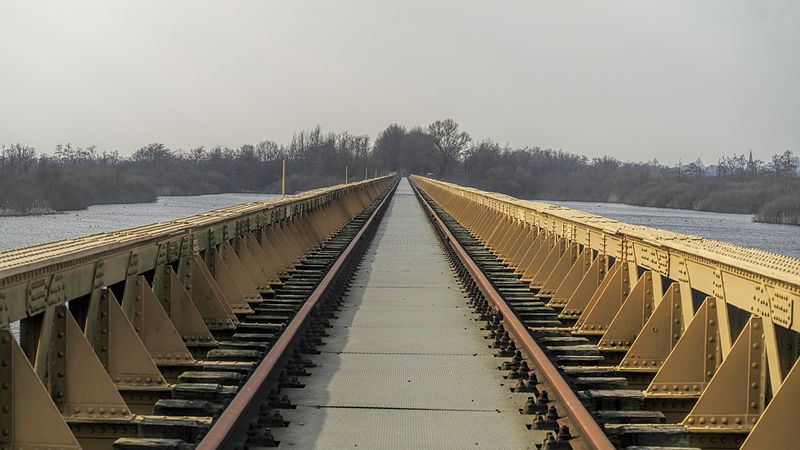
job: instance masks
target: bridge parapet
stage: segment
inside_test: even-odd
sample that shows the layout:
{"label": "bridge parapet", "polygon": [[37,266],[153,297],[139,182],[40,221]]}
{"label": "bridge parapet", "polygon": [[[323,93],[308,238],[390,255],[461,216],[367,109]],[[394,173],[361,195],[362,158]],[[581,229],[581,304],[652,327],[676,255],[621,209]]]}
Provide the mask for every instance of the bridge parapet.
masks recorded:
{"label": "bridge parapet", "polygon": [[680,422],[692,431],[709,434],[709,439],[742,439],[750,433],[745,448],[768,448],[767,443],[791,442],[788,405],[800,401],[800,371],[797,362],[800,303],[800,259],[699,237],[625,223],[557,205],[525,200],[413,175],[412,180],[458,222],[505,261],[551,307],[560,311],[559,318],[571,324],[571,333],[596,340],[600,350],[617,355],[619,371],[638,374],[648,402],[672,402],[674,412],[668,420]]}
{"label": "bridge parapet", "polygon": [[218,209],[175,220],[47,243],[0,253],[0,328],[40,312],[46,307],[64,303],[86,294],[90,284],[85,278],[89,272],[97,272],[96,265],[100,264],[105,286],[123,280],[130,259],[136,260],[136,273],[140,274],[153,269],[158,265],[172,264],[225,242],[281,224],[327,207],[342,199],[353,197],[363,201],[384,188],[390,177],[383,177],[370,180],[312,190],[279,198],[245,203]]}
{"label": "bridge parapet", "polygon": [[[0,253],[0,379],[0,446],[14,448],[110,448],[116,438],[137,436],[138,414],[151,414],[155,403],[172,393],[179,374],[204,368],[196,357],[218,347],[218,338],[232,336],[242,315],[253,314],[303,255],[333,235],[397,180],[390,176],[323,188],[269,200],[241,204],[170,221],[49,243]],[[234,371],[244,369],[221,359],[218,366]],[[8,326],[19,321],[18,344]],[[207,417],[197,417],[197,427],[206,426]]]}

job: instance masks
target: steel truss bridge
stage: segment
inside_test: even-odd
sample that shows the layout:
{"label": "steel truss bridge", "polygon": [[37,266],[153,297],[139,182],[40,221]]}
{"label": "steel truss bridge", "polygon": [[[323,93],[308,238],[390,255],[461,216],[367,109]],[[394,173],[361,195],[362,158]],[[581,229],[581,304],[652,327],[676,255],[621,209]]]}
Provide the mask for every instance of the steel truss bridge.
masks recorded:
{"label": "steel truss bridge", "polygon": [[800,391],[800,371],[797,362],[800,300],[800,260],[703,238],[627,224],[560,206],[523,200],[417,176],[406,179],[388,176],[225,208],[177,220],[0,253],[0,447],[13,449],[56,448],[74,449],[355,448],[542,448],[546,449],[793,448]]}

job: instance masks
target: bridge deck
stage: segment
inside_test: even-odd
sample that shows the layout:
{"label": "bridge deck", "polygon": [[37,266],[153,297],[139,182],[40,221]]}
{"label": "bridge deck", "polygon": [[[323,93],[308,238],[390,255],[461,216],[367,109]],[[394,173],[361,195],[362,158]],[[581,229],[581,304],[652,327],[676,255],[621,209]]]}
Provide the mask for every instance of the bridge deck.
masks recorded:
{"label": "bridge deck", "polygon": [[284,418],[291,422],[288,428],[272,429],[282,447],[309,448],[534,448],[533,442],[542,442],[543,433],[526,429],[526,416],[519,415],[518,408],[525,400],[509,390],[510,380],[505,380],[497,368],[503,360],[493,356],[493,352],[469,309],[436,237],[407,181],[403,180],[354,279],[339,316],[335,320],[320,354],[311,358],[316,364],[312,376],[303,379],[306,388],[283,390],[298,408],[284,411]]}

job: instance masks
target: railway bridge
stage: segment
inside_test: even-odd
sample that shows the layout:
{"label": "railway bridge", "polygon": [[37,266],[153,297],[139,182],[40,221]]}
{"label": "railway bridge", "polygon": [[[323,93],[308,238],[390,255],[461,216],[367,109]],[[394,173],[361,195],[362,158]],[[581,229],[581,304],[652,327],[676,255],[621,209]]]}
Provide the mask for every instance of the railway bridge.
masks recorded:
{"label": "railway bridge", "polygon": [[182,219],[0,253],[0,447],[12,449],[169,449],[312,448],[673,449],[677,448],[738,449],[796,448],[794,428],[800,397],[800,370],[797,365],[800,297],[800,260],[687,235],[623,223],[559,206],[522,200],[416,176],[410,179],[388,176],[215,210]]}

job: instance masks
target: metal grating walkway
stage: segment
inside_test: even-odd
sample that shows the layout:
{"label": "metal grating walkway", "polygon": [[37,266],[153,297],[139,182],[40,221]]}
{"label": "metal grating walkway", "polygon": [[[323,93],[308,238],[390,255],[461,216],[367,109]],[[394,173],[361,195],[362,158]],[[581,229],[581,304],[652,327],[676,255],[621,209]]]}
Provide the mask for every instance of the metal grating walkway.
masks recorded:
{"label": "metal grating walkway", "polygon": [[495,358],[470,310],[445,258],[437,238],[412,192],[407,180],[403,179],[351,286],[347,300],[329,332],[322,354],[310,358],[317,364],[310,377],[303,378],[306,388],[282,390],[298,408],[283,411],[284,418],[292,423],[286,428],[273,428],[281,448],[366,449],[453,448],[534,449],[533,443],[542,441],[545,433],[528,430],[526,426],[531,417],[520,415],[518,409],[528,394],[515,394],[510,391],[511,380],[505,380],[497,368],[503,360]]}

